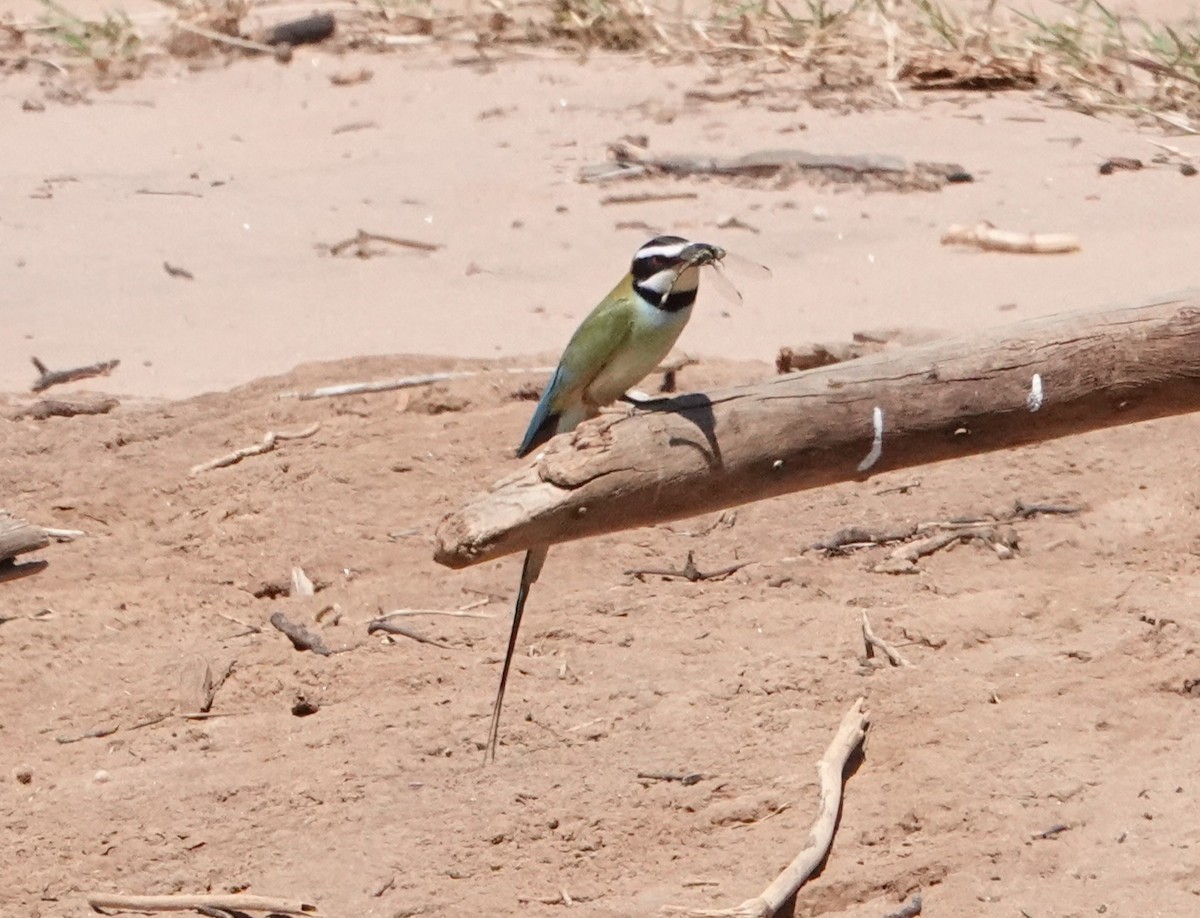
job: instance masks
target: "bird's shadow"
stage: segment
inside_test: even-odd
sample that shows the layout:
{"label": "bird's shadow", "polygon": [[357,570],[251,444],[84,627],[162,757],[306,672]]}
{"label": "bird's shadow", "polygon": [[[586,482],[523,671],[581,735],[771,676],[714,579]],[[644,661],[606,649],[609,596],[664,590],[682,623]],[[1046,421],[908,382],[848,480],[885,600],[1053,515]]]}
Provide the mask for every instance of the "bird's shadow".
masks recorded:
{"label": "bird's shadow", "polygon": [[723,469],[723,458],[715,430],[715,420],[712,400],[705,393],[687,393],[678,396],[637,401],[626,399],[641,412],[655,413],[662,412],[675,414],[692,422],[703,436],[704,442],[680,436],[671,436],[667,445],[693,448],[702,455],[711,471]]}

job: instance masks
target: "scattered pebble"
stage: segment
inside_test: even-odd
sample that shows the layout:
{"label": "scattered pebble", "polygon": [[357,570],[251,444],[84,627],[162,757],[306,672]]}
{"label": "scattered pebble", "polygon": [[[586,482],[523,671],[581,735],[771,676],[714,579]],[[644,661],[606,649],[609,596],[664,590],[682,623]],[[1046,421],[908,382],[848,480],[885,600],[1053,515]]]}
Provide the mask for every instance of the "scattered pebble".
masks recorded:
{"label": "scattered pebble", "polygon": [[22,764],[14,769],[13,773],[16,780],[19,784],[27,785],[32,782],[33,774],[31,766]]}

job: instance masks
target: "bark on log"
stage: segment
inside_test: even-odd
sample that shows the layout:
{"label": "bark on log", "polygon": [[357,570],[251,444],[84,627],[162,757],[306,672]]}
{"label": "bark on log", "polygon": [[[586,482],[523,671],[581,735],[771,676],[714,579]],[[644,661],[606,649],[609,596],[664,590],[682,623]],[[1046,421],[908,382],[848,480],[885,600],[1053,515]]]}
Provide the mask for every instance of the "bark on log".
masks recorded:
{"label": "bark on log", "polygon": [[1134,306],[1077,312],[1005,326],[968,338],[950,339],[714,393],[684,395],[655,410],[624,417],[604,416],[552,441],[537,458],[462,509],[445,517],[438,528],[435,559],[455,569],[535,547],[685,517],[791,492],[866,477],[871,474],[1068,436],[1098,429],[1200,410],[1200,288]]}
{"label": "bark on log", "polygon": [[49,537],[42,528],[11,516],[0,509],[0,562],[28,552],[43,549],[49,545]]}

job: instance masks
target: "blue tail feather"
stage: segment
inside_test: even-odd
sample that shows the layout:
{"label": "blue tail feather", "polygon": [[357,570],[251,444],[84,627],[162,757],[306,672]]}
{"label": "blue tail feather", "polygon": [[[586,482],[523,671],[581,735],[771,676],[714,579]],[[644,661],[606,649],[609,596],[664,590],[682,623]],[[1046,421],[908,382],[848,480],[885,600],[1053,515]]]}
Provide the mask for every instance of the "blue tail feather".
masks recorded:
{"label": "blue tail feather", "polygon": [[516,453],[518,458],[524,457],[539,446],[546,442],[556,433],[560,412],[553,410],[552,406],[565,372],[560,365],[547,385],[538,403],[523,440]]}

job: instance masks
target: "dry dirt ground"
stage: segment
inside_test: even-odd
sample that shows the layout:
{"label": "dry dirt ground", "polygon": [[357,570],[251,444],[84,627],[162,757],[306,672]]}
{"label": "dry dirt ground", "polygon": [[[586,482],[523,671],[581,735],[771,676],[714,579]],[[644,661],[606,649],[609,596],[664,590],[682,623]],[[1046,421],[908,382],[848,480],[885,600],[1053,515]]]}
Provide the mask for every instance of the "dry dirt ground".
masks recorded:
{"label": "dry dirt ground", "polygon": [[[496,373],[546,360],[646,233],[613,226],[625,218],[711,236],[716,214],[733,213],[757,227],[728,243],[774,268],[774,282],[746,288],[745,312],[704,299],[683,344],[704,358],[679,376],[685,390],[761,379],[776,346],[886,323],[960,331],[1028,315],[1148,294],[1194,282],[1198,183],[1166,168],[1099,178],[1101,157],[1151,151],[1138,128],[1047,108],[1028,98],[916,100],[907,111],[850,114],[711,103],[664,122],[649,102],[666,80],[677,103],[711,73],[604,62],[527,61],[483,75],[428,58],[368,58],[376,79],[355,88],[332,87],[306,54],[288,69],[260,60],[206,73],[148,77],[82,105],[18,111],[39,85],[25,72],[1,80],[5,165],[0,409],[0,506],[41,525],[84,530],[87,537],[40,551],[46,569],[0,586],[0,916],[83,916],[85,892],[164,893],[238,890],[314,901],[327,916],[657,914],[662,905],[729,906],[756,894],[803,844],[816,804],[815,764],[853,699],[866,695],[873,722],[824,872],[799,894],[793,913],[879,918],[920,892],[926,916],[1189,916],[1200,913],[1200,611],[1200,490],[1194,469],[1200,422],[1188,417],[1103,432],[782,498],[717,515],[556,547],[528,608],[495,765],[481,763],[518,566],[514,559],[453,573],[432,563],[432,534],[441,516],[508,471],[541,375]],[[680,182],[696,198],[617,213],[572,176],[621,134],[650,129],[681,146],[798,146],[960,161],[981,174],[977,184],[925,194]],[[1082,513],[1019,521],[1016,558],[968,544],[923,560],[914,576],[872,573],[885,548],[826,558],[806,548],[846,525],[893,526],[1005,509],[1016,500],[1077,504]],[[116,375],[73,387],[132,395],[110,416],[16,421],[33,353],[58,367],[121,356]],[[935,244],[941,227],[983,217],[1021,229],[1080,232],[1085,250],[1059,259],[953,252]],[[277,395],[322,384],[469,367],[485,373],[429,389],[303,402]],[[342,262],[311,250],[359,227],[446,242],[441,252]],[[407,624],[434,643],[366,634],[380,610],[465,608],[481,617],[414,616]],[[317,433],[231,467],[191,476],[195,463],[319,422]],[[894,670],[862,661],[861,611],[915,664]],[[565,82],[583,104],[560,133],[525,96]],[[625,571],[680,565],[690,550],[702,570],[749,562],[726,580],[691,583]],[[276,611],[321,633],[336,654],[299,653],[267,620]],[[227,676],[206,719],[188,720],[204,670]],[[420,119],[396,117],[387,93],[405,77],[413,83]],[[245,382],[305,360],[391,351],[458,355],[336,359]],[[381,125],[352,148],[330,129],[357,118]],[[280,592],[296,565],[320,587],[311,599]],[[203,198],[136,196],[136,189],[185,190],[203,181]],[[495,106],[529,106],[529,117],[479,117]],[[163,259],[194,269],[193,283],[161,272]],[[641,774],[701,775],[686,784]]]}

